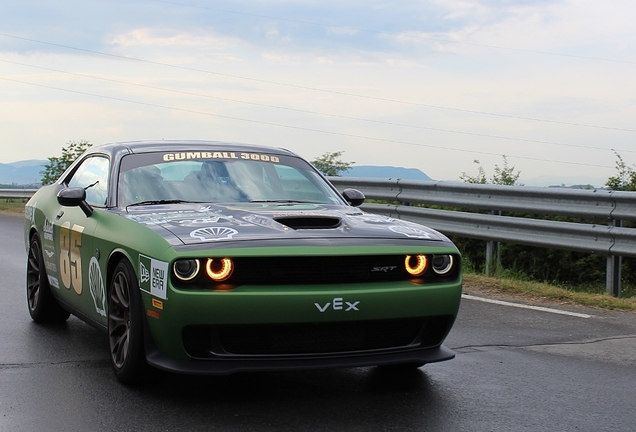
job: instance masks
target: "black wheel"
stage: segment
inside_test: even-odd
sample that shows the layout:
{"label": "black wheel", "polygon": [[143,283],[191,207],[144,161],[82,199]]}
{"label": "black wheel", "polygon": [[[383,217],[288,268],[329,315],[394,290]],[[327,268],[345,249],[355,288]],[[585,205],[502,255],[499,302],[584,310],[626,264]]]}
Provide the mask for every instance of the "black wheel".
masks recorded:
{"label": "black wheel", "polygon": [[32,236],[28,253],[27,262],[27,274],[26,278],[27,298],[27,303],[30,315],[33,321],[40,323],[47,322],[63,322],[70,316],[69,312],[60,307],[51,292],[49,282],[45,271],[41,245],[38,233]]}
{"label": "black wheel", "polygon": [[108,329],[111,363],[117,378],[120,382],[128,384],[138,382],[143,378],[148,368],[146,361],[143,340],[143,327],[141,297],[136,276],[129,262],[124,259],[119,262],[115,268],[108,295]]}

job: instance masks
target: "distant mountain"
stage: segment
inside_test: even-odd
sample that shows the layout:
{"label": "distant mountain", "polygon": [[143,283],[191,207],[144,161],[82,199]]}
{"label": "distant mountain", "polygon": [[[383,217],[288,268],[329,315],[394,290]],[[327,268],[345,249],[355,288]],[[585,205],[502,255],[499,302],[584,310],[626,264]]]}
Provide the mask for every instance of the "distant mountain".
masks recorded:
{"label": "distant mountain", "polygon": [[0,184],[11,185],[29,185],[39,183],[41,178],[41,173],[48,162],[48,160],[27,160],[4,164],[0,163]]}
{"label": "distant mountain", "polygon": [[540,177],[526,178],[520,178],[519,182],[527,186],[552,187],[569,187],[584,188],[584,186],[590,186],[598,188],[603,188],[608,179],[606,178],[591,177],[585,176],[571,176],[567,177],[563,176],[538,176]]}
{"label": "distant mountain", "polygon": [[390,178],[395,179],[422,180],[433,180],[419,169],[388,166],[352,166],[348,171],[340,174],[343,177],[379,178],[386,179]]}

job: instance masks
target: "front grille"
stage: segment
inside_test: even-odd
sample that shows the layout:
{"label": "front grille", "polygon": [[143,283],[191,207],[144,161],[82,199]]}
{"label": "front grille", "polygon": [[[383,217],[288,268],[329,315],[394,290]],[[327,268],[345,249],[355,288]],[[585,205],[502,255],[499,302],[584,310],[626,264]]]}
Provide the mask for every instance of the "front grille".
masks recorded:
{"label": "front grille", "polygon": [[413,319],[318,323],[303,323],[266,325],[190,326],[184,330],[183,335],[185,349],[191,357],[201,359],[219,357],[270,356],[294,356],[351,354],[378,351],[433,347],[440,344],[452,325],[452,317],[443,316]]}
{"label": "front grille", "polygon": [[[233,257],[234,269],[232,276],[223,284],[234,287],[245,285],[278,285],[301,284],[305,285],[320,284],[391,282],[408,280],[419,283],[433,282],[438,283],[450,282],[458,278],[460,265],[456,265],[452,271],[444,275],[436,275],[430,267],[420,278],[415,278],[407,273],[405,269],[405,255],[366,255],[361,256],[294,256],[272,257]],[[204,271],[193,281],[184,282],[173,276],[172,280],[175,286],[186,289],[204,289],[215,288]],[[457,263],[459,258],[455,257]]]}
{"label": "front grille", "polygon": [[231,282],[238,285],[247,284],[292,284],[296,283],[311,284],[393,281],[408,279],[404,267],[404,256],[329,256],[307,257],[275,257],[235,258],[235,272]]}

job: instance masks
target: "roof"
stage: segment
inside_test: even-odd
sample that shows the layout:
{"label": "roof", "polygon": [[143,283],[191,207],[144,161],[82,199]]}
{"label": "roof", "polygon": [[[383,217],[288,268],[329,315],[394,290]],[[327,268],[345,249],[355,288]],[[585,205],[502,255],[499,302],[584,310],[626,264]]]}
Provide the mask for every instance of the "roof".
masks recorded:
{"label": "roof", "polygon": [[138,153],[145,153],[165,151],[185,151],[208,150],[221,150],[225,151],[230,150],[245,152],[266,152],[270,154],[293,156],[298,156],[290,151],[285,149],[267,146],[239,143],[202,140],[150,140],[146,141],[139,141],[117,142],[104,144],[91,147],[87,153],[105,153],[114,154],[121,153],[125,154]]}

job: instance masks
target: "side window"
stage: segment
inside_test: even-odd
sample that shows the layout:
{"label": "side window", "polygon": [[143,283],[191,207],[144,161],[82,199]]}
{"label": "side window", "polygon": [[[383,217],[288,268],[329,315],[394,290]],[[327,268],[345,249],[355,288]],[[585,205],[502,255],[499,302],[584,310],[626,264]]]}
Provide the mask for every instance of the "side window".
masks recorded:
{"label": "side window", "polygon": [[86,191],[86,201],[91,204],[100,206],[104,206],[106,202],[108,188],[109,162],[107,158],[99,156],[89,158],[82,162],[71,178],[68,183],[69,187],[83,187]]}

